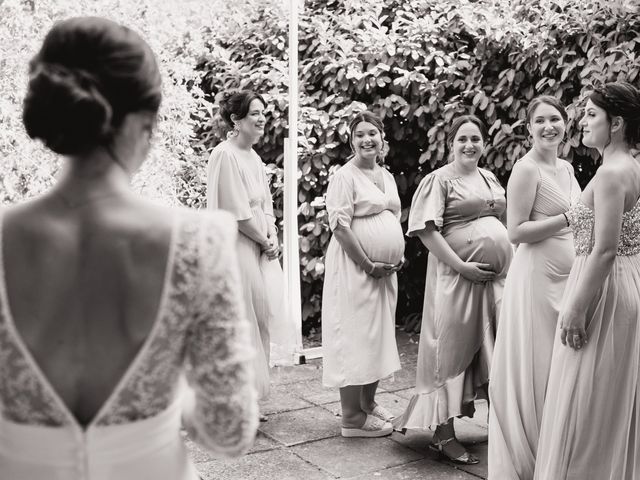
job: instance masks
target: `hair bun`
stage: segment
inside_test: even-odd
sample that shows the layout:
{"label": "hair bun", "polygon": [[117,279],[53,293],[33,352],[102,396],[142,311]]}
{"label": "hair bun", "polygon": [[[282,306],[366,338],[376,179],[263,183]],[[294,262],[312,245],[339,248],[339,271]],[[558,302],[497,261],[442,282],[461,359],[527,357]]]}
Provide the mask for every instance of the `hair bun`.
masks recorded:
{"label": "hair bun", "polygon": [[93,76],[81,69],[74,69],[61,65],[34,60],[31,66],[28,90],[24,103],[23,119],[26,130],[30,137],[40,139],[52,150],[60,154],[75,154],[80,153],[102,142],[111,131],[112,111],[111,105],[100,92],[99,85]]}

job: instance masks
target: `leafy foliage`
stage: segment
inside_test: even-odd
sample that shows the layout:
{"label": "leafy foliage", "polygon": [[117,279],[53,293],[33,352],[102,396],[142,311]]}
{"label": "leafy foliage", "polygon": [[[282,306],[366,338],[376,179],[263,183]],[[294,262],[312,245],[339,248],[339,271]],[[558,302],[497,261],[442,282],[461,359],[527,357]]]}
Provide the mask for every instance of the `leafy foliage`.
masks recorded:
{"label": "leafy foliage", "polygon": [[133,181],[140,191],[169,203],[175,203],[177,184],[174,180],[182,165],[190,162],[195,153],[192,144],[194,138],[195,120],[191,115],[204,103],[202,91],[197,87],[202,73],[194,68],[198,60],[207,49],[205,45],[206,33],[219,24],[215,1],[195,0],[158,3],[151,0],[128,2],[109,0],[98,2],[87,0],[4,0],[0,5],[0,125],[0,153],[2,160],[0,167],[0,203],[10,203],[38,194],[50,186],[60,165],[59,159],[39,143],[28,138],[21,123],[22,102],[27,84],[27,67],[29,59],[37,52],[46,33],[56,20],[79,15],[97,15],[115,20],[140,32],[150,45],[158,57],[163,78],[163,99],[155,141],[149,160]]}
{"label": "leafy foliage", "polygon": [[[568,135],[560,154],[573,162],[582,185],[594,174],[596,154],[581,147],[578,126],[582,94],[594,83],[620,79],[638,82],[640,17],[630,2],[548,0],[539,2],[518,1],[426,0],[308,0],[305,5],[299,30],[300,86],[299,214],[302,276],[303,318],[311,323],[319,318],[323,272],[323,257],[330,236],[323,197],[330,174],[350,157],[346,126],[354,112],[368,108],[384,119],[390,150],[385,164],[395,176],[401,197],[405,222],[413,192],[423,176],[447,160],[445,137],[453,117],[462,113],[475,113],[486,122],[491,136],[483,161],[505,183],[513,165],[529,148],[525,120],[527,103],[538,94],[553,94],[569,106]],[[259,151],[272,169],[281,165],[281,146],[285,129],[286,25],[279,10],[257,8],[246,23],[212,46],[212,55],[203,66],[207,72],[203,89],[211,98],[227,88],[242,87],[269,93],[269,131]],[[407,265],[400,275],[399,316],[421,310],[426,254],[418,241],[407,240]],[[201,145],[208,150],[222,137],[215,129],[215,107],[210,109],[199,133]]]}

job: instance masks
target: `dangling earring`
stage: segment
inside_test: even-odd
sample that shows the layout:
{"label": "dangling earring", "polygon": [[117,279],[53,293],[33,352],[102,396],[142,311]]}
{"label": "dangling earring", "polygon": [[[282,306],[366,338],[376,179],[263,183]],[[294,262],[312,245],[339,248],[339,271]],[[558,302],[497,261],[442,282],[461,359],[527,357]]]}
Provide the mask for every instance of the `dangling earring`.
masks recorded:
{"label": "dangling earring", "polygon": [[237,137],[239,134],[239,129],[237,125],[238,124],[234,124],[233,129],[227,133],[227,137],[228,139],[230,138]]}

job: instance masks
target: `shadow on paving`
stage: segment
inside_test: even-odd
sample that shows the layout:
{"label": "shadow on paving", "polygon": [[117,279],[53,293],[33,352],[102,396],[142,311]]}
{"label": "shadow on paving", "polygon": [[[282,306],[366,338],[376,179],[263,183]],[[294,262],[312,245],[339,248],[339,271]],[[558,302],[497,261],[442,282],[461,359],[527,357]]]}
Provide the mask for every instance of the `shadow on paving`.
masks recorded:
{"label": "shadow on paving", "polygon": [[[261,410],[268,418],[267,422],[261,423],[255,443],[249,454],[236,459],[226,460],[215,460],[186,437],[185,442],[193,460],[204,480],[324,480],[328,479],[435,480],[474,480],[487,478],[487,403],[479,401],[474,419],[455,419],[457,437],[481,460],[480,464],[469,466],[453,464],[427,448],[432,436],[431,431],[409,431],[404,435],[395,431],[391,436],[376,439],[344,438],[340,437],[340,405],[338,390],[322,387],[322,360],[314,360],[305,365],[272,368],[270,397],[260,404]],[[418,337],[396,330],[402,365],[402,369],[391,378],[381,381],[376,399],[383,406],[395,414],[400,414],[408,403],[414,386],[418,344]]]}

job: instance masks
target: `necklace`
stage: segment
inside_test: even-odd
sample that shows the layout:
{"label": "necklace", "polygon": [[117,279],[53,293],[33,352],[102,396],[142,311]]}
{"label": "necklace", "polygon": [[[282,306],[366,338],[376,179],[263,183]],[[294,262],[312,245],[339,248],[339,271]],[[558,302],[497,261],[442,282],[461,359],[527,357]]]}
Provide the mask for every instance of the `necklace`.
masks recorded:
{"label": "necklace", "polygon": [[356,167],[375,185],[378,189],[383,190],[384,180],[383,176],[379,174],[381,173],[379,168],[381,167],[375,166],[371,169],[366,169],[361,167],[356,164]]}
{"label": "necklace", "polygon": [[[488,188],[491,198],[489,199],[478,194],[474,188],[469,188],[469,193],[475,197],[485,202],[487,208],[493,213],[495,212],[496,204],[496,200],[493,193],[491,186],[483,174],[478,169],[478,172],[485,186]],[[481,217],[485,210],[484,206],[479,211],[477,215],[470,223],[472,228],[469,232],[467,238],[467,244],[471,244],[472,240],[471,235],[477,231],[476,229],[475,222]],[[459,178],[464,179],[465,177],[459,174],[456,168],[456,172],[459,176]],[[476,185],[469,185],[473,187]]]}

